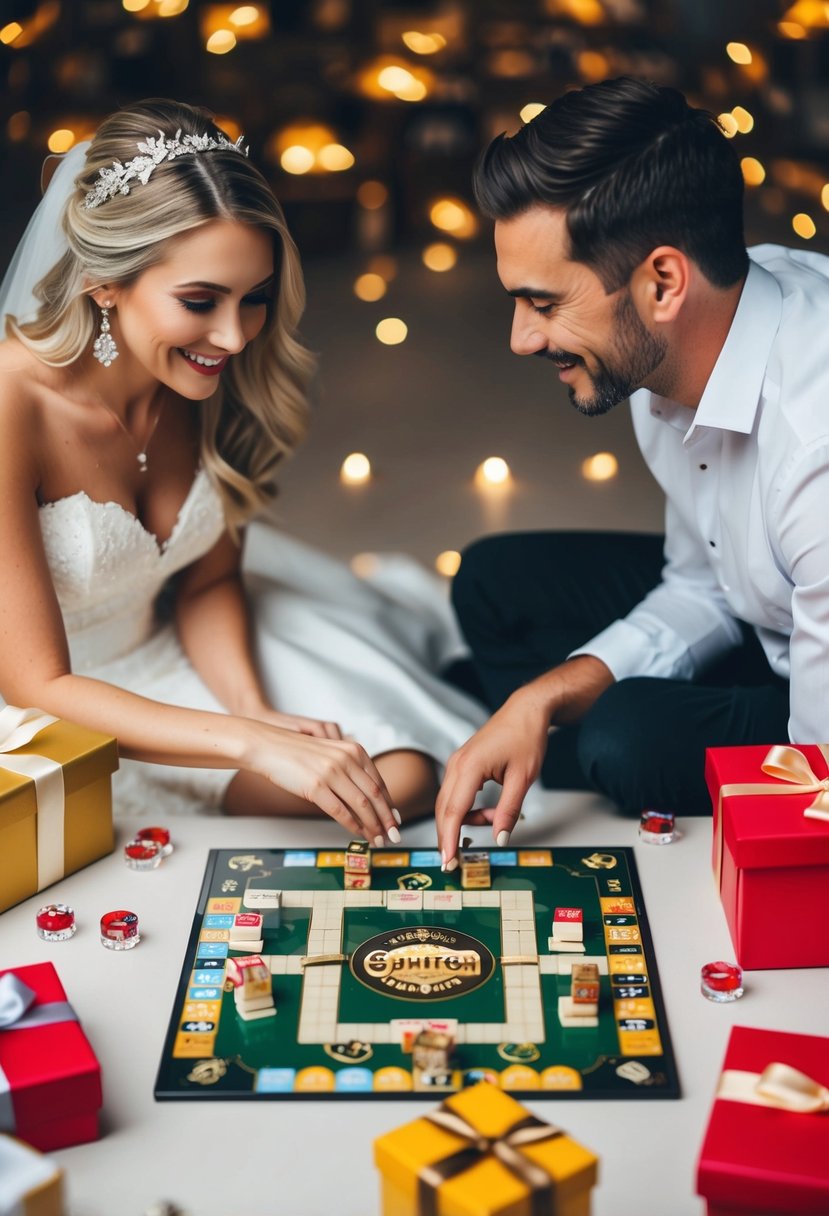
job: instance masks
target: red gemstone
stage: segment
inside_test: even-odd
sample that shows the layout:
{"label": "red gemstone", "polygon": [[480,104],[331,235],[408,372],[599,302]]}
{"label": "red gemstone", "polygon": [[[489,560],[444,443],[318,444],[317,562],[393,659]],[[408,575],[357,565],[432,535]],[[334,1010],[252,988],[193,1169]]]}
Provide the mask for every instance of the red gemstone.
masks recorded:
{"label": "red gemstone", "polygon": [[704,965],[701,969],[701,979],[707,987],[718,992],[730,992],[734,991],[742,986],[742,971],[739,966],[722,961],[716,961]]}
{"label": "red gemstone", "polygon": [[667,834],[675,831],[675,817],[673,813],[647,810],[642,813],[640,821],[640,830],[655,834]]}
{"label": "red gemstone", "polygon": [[163,847],[170,843],[170,831],[164,827],[152,826],[143,828],[136,832],[135,839],[142,841],[155,841]]}
{"label": "red gemstone", "polygon": [[136,839],[130,842],[125,846],[124,851],[126,857],[136,861],[150,861],[157,856],[161,848],[160,844],[152,840],[144,841]]}
{"label": "red gemstone", "polygon": [[100,925],[101,935],[114,940],[125,940],[134,937],[138,934],[138,918],[135,913],[122,909],[109,912],[101,917]]}
{"label": "red gemstone", "polygon": [[38,928],[53,932],[58,932],[69,928],[75,924],[75,913],[67,904],[50,904],[41,908],[36,915],[36,923]]}

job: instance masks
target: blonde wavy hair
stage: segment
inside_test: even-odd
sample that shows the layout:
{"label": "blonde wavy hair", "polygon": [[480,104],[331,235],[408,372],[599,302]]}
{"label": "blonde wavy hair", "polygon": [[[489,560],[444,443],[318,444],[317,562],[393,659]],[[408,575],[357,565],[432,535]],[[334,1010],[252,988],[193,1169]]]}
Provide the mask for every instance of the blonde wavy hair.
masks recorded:
{"label": "blonde wavy hair", "polygon": [[167,100],[151,98],[109,116],[94,137],[62,219],[68,250],[33,290],[39,306],[35,319],[21,324],[9,317],[6,329],[46,364],[64,367],[79,358],[94,340],[98,314],[88,292],[104,284],[129,284],[164,258],[167,241],[214,219],[227,219],[271,233],[274,245],[275,291],[262,332],[230,361],[213,396],[202,404],[201,460],[222,496],[226,521],[232,534],[276,496],[275,467],[305,435],[308,416],[307,392],[316,361],[299,339],[298,326],[306,301],[298,251],[288,231],[281,208],[263,176],[245,156],[225,147],[160,163],[145,184],[133,183],[128,195],[116,195],[91,210],[81,204],[97,181],[99,170],[136,157],[138,143],[158,134],[222,135],[206,110]]}

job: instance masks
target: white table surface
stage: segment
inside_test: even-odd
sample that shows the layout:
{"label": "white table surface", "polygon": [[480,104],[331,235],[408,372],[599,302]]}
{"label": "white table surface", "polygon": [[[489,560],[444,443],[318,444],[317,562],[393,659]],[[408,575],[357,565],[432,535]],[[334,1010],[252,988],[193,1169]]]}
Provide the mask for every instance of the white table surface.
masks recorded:
{"label": "white table surface", "polygon": [[[342,847],[341,831],[329,821],[275,821],[204,817],[165,819],[162,814],[143,822],[164,822],[174,834],[175,852],[156,872],[130,873],[117,852],[0,916],[0,968],[53,961],[101,1062],[104,1093],[101,1140],[54,1153],[67,1174],[68,1216],[139,1216],[160,1199],[175,1201],[189,1216],[371,1216],[379,1214],[379,1184],[371,1150],[374,1138],[436,1106],[436,1099],[391,1101],[155,1102],[152,1091],[209,848],[287,847]],[[752,972],[746,976],[746,996],[730,1005],[708,1003],[698,991],[701,963],[734,956],[710,869],[711,819],[681,820],[683,839],[665,848],[639,844],[634,822],[617,817],[602,800],[589,795],[549,794],[545,811],[518,826],[514,845],[577,845],[591,848],[634,844],[683,1094],[679,1100],[567,1101],[545,1098],[524,1103],[536,1114],[563,1127],[600,1156],[600,1179],[593,1193],[593,1216],[702,1216],[704,1205],[694,1194],[695,1165],[730,1027],[735,1024],[825,1034],[829,976],[826,970]],[[107,951],[99,944],[98,921],[103,911],[126,906],[139,915],[143,941],[126,954]],[[76,910],[79,931],[70,942],[49,944],[36,937],[34,912],[46,899],[68,901]],[[404,829],[404,844],[434,844],[434,825],[427,822]],[[130,838],[137,821],[117,821],[118,846]],[[489,831],[475,828],[474,843],[485,844]]]}

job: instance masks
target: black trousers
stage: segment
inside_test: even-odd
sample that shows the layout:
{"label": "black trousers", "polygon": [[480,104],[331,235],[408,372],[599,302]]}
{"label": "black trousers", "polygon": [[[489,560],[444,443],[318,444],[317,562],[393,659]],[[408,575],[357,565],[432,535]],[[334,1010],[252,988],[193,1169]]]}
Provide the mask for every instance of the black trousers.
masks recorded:
{"label": "black trousers", "polygon": [[[626,813],[638,813],[645,808],[671,810],[678,814],[704,814],[712,811],[703,776],[705,747],[786,742],[789,711],[789,682],[773,674],[753,630],[743,626],[744,643],[694,681],[633,677],[615,683],[600,697],[579,724],[552,733],[540,778],[548,788],[591,789],[609,796]],[[472,545],[465,553],[453,586],[453,604],[470,647],[483,698],[495,710],[514,690],[563,661],[569,653],[633,608],[659,580],[663,562],[663,537],[649,535],[541,532],[488,537]]]}

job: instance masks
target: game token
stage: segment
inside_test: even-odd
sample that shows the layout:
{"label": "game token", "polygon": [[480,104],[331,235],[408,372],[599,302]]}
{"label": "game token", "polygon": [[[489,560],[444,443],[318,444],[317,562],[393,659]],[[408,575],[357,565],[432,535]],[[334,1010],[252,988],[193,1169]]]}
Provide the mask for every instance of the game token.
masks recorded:
{"label": "game token", "polygon": [[170,839],[170,831],[164,827],[154,826],[143,828],[136,832],[135,839],[141,841],[155,841],[161,845],[163,857],[169,856],[173,850],[173,846]]}
{"label": "game token", "polygon": [[101,944],[109,949],[121,951],[130,949],[139,944],[140,938],[137,914],[122,909],[109,912],[103,915],[100,922]]}
{"label": "game token", "polygon": [[150,840],[142,840],[137,838],[130,841],[124,848],[124,859],[129,869],[137,870],[150,870],[158,867],[163,857],[162,846],[158,841]]}
{"label": "game token", "polygon": [[70,939],[76,932],[75,913],[71,907],[62,903],[52,903],[42,907],[36,914],[36,924],[39,937],[46,941],[61,941]]}
{"label": "game token", "polygon": [[675,826],[675,815],[671,812],[667,812],[652,810],[644,810],[640,816],[639,837],[643,842],[651,844],[665,844],[673,842],[678,839],[680,835]]}
{"label": "game token", "polygon": [[733,964],[722,961],[716,961],[704,965],[701,969],[701,991],[706,998],[715,1002],[731,1002],[741,997],[744,992],[742,974],[742,970],[737,964]]}

